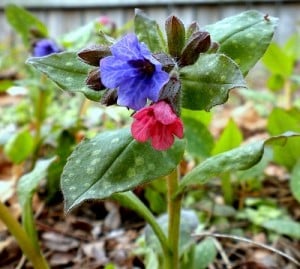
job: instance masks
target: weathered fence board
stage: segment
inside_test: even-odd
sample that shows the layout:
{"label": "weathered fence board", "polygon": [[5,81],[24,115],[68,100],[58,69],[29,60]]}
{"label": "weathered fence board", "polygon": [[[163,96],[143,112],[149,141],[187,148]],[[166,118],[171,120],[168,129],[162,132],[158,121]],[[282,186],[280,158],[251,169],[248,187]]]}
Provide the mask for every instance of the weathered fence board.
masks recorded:
{"label": "weathered fence board", "polygon": [[[279,17],[279,25],[275,37],[275,39],[281,43],[293,33],[297,31],[300,23],[300,1],[248,1],[236,1],[238,0],[226,1],[205,0],[195,1],[165,0],[160,2],[149,0],[138,5],[150,16],[157,20],[160,25],[164,28],[164,22],[167,16],[171,14],[175,14],[181,18],[186,25],[196,20],[201,26],[212,23],[227,16],[234,15],[249,9],[255,9],[272,16]],[[72,1],[52,1],[28,0],[23,3],[48,26],[51,36],[56,37],[61,35],[102,15],[106,15],[112,18],[119,27],[133,18],[134,11],[132,5],[138,1],[133,0],[129,1],[108,0],[104,1],[98,1],[96,5],[94,0],[74,1],[75,5],[71,6]],[[10,2],[7,0],[0,0],[0,41],[10,40],[14,40],[14,33],[8,24],[5,19],[3,8],[4,4]],[[61,2],[63,8],[59,8],[59,2]],[[81,1],[83,8],[78,8]],[[111,5],[114,1],[115,5]],[[23,1],[19,0],[20,4]],[[163,5],[162,3],[168,3]]]}

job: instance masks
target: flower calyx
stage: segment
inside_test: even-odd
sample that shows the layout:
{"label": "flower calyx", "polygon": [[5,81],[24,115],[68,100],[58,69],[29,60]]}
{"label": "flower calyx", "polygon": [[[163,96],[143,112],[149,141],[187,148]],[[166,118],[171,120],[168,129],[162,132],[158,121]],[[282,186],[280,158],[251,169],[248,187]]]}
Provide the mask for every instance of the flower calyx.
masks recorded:
{"label": "flower calyx", "polygon": [[94,66],[99,66],[99,63],[101,59],[107,56],[111,55],[111,52],[109,48],[110,47],[98,45],[95,45],[85,48],[78,52],[78,54],[77,54],[80,59],[81,60],[87,64]]}
{"label": "flower calyx", "polygon": [[91,89],[96,91],[100,91],[105,89],[105,86],[102,84],[100,76],[100,72],[98,68],[97,68],[90,71],[89,72],[85,82],[86,82],[87,87],[89,87]]}

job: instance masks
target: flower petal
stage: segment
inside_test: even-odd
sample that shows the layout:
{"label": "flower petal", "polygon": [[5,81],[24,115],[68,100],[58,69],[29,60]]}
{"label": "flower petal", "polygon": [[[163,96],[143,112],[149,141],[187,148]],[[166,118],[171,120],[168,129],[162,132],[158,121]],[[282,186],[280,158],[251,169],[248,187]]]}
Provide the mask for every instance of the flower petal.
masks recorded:
{"label": "flower petal", "polygon": [[120,59],[125,60],[129,60],[138,59],[144,56],[142,55],[145,54],[150,55],[150,53],[148,49],[144,47],[141,47],[136,35],[134,34],[130,33],[126,35],[116,43],[115,44],[111,46],[111,50],[112,54]]}
{"label": "flower petal", "polygon": [[151,128],[151,143],[154,149],[159,150],[166,150],[171,147],[174,142],[174,137],[172,133],[168,129],[168,127],[161,124],[157,122],[153,128]]}
{"label": "flower petal", "polygon": [[134,69],[125,61],[123,61],[113,56],[109,56],[100,60],[100,66],[101,80],[103,84],[104,85],[108,88],[114,88],[118,87],[121,83],[131,77],[136,76],[136,73]]}
{"label": "flower petal", "polygon": [[165,125],[168,125],[174,122],[177,118],[176,114],[173,111],[170,105],[164,101],[161,101],[157,103],[156,104],[153,108],[154,108],[154,114],[156,119],[160,122]]}

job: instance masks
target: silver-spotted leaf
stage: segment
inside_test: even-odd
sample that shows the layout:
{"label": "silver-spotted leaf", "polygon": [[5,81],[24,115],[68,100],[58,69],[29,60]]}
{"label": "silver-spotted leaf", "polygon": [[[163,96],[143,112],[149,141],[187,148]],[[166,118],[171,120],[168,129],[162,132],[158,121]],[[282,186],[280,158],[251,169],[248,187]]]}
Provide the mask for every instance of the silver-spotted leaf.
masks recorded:
{"label": "silver-spotted leaf", "polygon": [[178,193],[183,192],[188,185],[198,184],[202,184],[208,181],[209,179],[227,172],[232,172],[241,170],[245,170],[252,167],[260,161],[264,153],[264,149],[266,145],[283,145],[290,139],[299,139],[300,133],[288,132],[281,135],[271,137],[267,139],[254,142],[214,156],[207,159],[194,168],[193,170],[184,176],[180,183]]}
{"label": "silver-spotted leaf", "polygon": [[211,34],[212,40],[220,44],[219,52],[225,54],[234,60],[239,66],[245,76],[248,72],[263,55],[271,42],[277,22],[277,18],[272,17],[253,10],[250,10],[234,16],[228,17],[214,24],[206,26],[205,29]]}
{"label": "silver-spotted leaf", "polygon": [[221,54],[200,54],[200,57],[194,65],[186,66],[180,70],[180,76],[181,78],[183,95],[182,96],[182,104],[184,108],[195,110],[209,110],[214,106],[225,103],[228,98],[229,91],[234,88],[246,87],[246,84],[239,68],[234,61],[225,55]]}
{"label": "silver-spotted leaf", "polygon": [[88,98],[95,101],[99,101],[102,93],[88,88],[85,83],[90,67],[86,64],[80,61],[77,57],[77,52],[61,52],[63,53],[51,54],[49,56],[39,57],[32,57],[27,60],[27,63],[32,65],[38,70],[43,73],[56,83],[58,86],[64,90],[72,92],[81,92]]}
{"label": "silver-spotted leaf", "polygon": [[183,140],[176,140],[175,144],[167,151],[155,151],[149,143],[140,143],[133,139],[129,129],[126,128],[102,133],[89,140],[85,140],[77,146],[69,158],[62,174],[61,181],[62,190],[65,198],[65,207],[67,211],[78,205],[86,200],[95,199],[103,199],[111,196],[112,194],[129,190],[149,181],[168,174],[174,169],[181,159],[184,151],[185,144]]}

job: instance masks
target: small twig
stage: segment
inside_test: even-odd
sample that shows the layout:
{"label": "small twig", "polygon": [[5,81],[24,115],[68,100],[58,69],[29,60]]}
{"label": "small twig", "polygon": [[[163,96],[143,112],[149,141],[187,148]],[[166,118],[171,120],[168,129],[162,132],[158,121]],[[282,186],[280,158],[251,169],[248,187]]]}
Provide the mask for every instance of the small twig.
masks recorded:
{"label": "small twig", "polygon": [[213,241],[215,245],[223,260],[226,266],[226,268],[231,269],[232,267],[232,266],[227,255],[226,254],[222,246],[218,240],[214,239],[213,240]]}
{"label": "small twig", "polygon": [[17,269],[22,269],[22,268],[24,265],[26,261],[26,258],[24,254],[23,254],[16,268]]}
{"label": "small twig", "polygon": [[200,238],[204,236],[208,236],[220,238],[227,238],[244,242],[263,248],[275,253],[279,255],[284,257],[298,266],[300,266],[300,262],[285,253],[274,248],[270,246],[260,243],[253,241],[249,239],[237,236],[231,235],[222,234],[207,232],[201,232],[203,233],[195,234],[190,235],[193,237]]}

